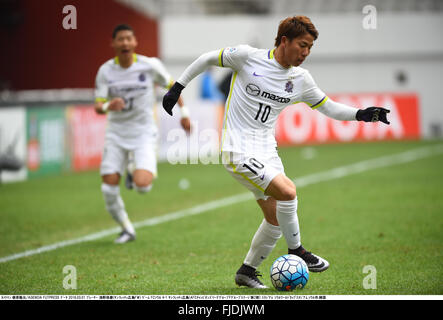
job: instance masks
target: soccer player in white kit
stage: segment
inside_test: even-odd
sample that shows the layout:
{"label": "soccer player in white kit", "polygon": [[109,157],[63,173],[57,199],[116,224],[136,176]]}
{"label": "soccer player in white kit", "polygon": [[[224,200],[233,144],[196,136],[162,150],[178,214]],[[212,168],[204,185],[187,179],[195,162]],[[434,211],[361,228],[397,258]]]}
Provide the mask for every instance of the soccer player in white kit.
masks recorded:
{"label": "soccer player in white kit", "polygon": [[298,202],[295,184],[285,175],[283,165],[277,152],[274,131],[276,121],[279,114],[286,106],[302,102],[330,117],[339,120],[381,121],[389,125],[386,114],[390,111],[384,108],[372,107],[362,110],[332,101],[319,89],[308,71],[300,66],[309,54],[318,32],[310,19],[304,16],[288,17],[280,23],[274,49],[258,49],[245,45],[221,49],[203,54],[187,68],[163,99],[163,107],[170,114],[175,103],[184,87],[197,75],[210,66],[228,67],[234,70],[231,82],[230,92],[226,102],[224,124],[221,140],[221,154],[225,168],[231,175],[253,193],[264,215],[264,219],[253,237],[251,245],[242,265],[236,273],[235,281],[237,285],[255,288],[267,288],[258,278],[257,268],[270,253],[283,233],[289,252],[303,258],[311,272],[321,272],[329,268],[329,263],[324,259],[304,249],[301,244],[300,231],[297,213]]}
{"label": "soccer player in white kit", "polygon": [[[154,117],[154,104],[155,100],[154,85],[158,85],[169,89],[173,83],[172,79],[159,59],[139,55],[134,52],[137,44],[133,29],[129,25],[121,24],[114,29],[112,37],[112,46],[116,53],[116,57],[107,61],[100,67],[96,77],[95,106],[96,112],[100,114],[107,113],[107,126],[105,136],[105,142],[100,171],[102,178],[101,190],[104,197],[106,209],[121,227],[122,231],[115,242],[124,243],[135,239],[135,230],[126,212],[124,203],[120,195],[119,181],[128,163],[128,156],[132,156],[133,167],[131,169],[133,187],[140,193],[146,193],[151,189],[153,181],[157,174],[156,152],[157,138],[157,127]],[[180,97],[178,103],[182,112],[181,125],[188,133],[190,129],[190,122],[187,110]]]}

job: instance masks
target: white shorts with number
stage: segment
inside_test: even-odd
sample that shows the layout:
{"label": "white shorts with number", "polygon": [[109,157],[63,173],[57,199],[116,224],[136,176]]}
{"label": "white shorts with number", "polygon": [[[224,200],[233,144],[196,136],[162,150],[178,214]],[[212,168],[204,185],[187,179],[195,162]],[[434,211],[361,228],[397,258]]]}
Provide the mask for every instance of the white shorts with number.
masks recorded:
{"label": "white shorts with number", "polygon": [[103,175],[118,173],[123,176],[127,165],[129,152],[132,152],[135,166],[135,169],[140,169],[150,171],[156,178],[157,174],[157,146],[156,142],[147,139],[130,148],[124,147],[117,143],[112,139],[106,138],[102,158],[100,169],[100,174]]}
{"label": "white shorts with number", "polygon": [[266,189],[274,178],[279,174],[284,172],[284,168],[281,160],[277,153],[274,153],[268,156],[251,156],[227,152],[223,152],[222,157],[224,166],[229,173],[239,182],[252,192],[257,200],[262,199],[266,200],[268,196],[264,194]]}

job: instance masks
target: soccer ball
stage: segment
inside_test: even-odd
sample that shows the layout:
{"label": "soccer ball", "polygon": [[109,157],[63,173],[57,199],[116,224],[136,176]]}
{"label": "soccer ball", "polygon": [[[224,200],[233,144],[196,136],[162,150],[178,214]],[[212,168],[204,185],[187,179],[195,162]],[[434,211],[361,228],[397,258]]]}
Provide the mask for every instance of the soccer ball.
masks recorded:
{"label": "soccer ball", "polygon": [[308,280],[309,276],[308,268],[304,260],[299,257],[295,255],[290,254],[286,254],[276,259],[272,265],[270,272],[272,285],[279,291],[291,291],[297,288],[303,288],[306,284]]}

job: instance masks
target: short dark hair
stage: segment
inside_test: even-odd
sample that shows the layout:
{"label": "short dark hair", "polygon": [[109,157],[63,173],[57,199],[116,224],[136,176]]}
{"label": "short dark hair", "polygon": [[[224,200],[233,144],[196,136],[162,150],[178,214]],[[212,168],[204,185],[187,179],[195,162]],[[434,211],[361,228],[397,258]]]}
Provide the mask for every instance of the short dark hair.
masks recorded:
{"label": "short dark hair", "polygon": [[118,24],[114,29],[112,33],[112,37],[114,40],[118,32],[126,30],[132,31],[134,34],[134,31],[131,26],[130,26],[127,24]]}
{"label": "short dark hair", "polygon": [[316,40],[319,34],[317,30],[314,25],[308,17],[304,16],[296,16],[292,17],[289,17],[280,22],[277,36],[275,39],[275,47],[279,46],[281,42],[281,37],[285,36],[290,40],[296,38],[305,34],[309,34]]}

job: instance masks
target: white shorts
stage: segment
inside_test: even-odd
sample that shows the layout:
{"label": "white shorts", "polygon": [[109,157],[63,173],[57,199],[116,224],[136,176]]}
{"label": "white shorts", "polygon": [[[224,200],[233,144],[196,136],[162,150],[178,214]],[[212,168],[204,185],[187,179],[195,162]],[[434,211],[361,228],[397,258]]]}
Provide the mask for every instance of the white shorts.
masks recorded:
{"label": "white shorts", "polygon": [[100,170],[100,174],[103,175],[118,173],[123,177],[128,161],[129,152],[132,152],[134,161],[135,169],[140,169],[150,171],[156,178],[157,174],[157,152],[156,154],[157,144],[152,141],[145,141],[130,149],[124,148],[110,139],[106,139],[105,141]]}
{"label": "white shorts", "polygon": [[235,154],[230,152],[223,152],[222,156],[224,168],[239,182],[252,192],[257,200],[262,199],[266,200],[269,196],[265,195],[265,191],[271,182],[278,174],[283,173],[284,175],[284,168],[281,160],[277,153],[272,154],[268,156],[251,156],[239,154]]}

